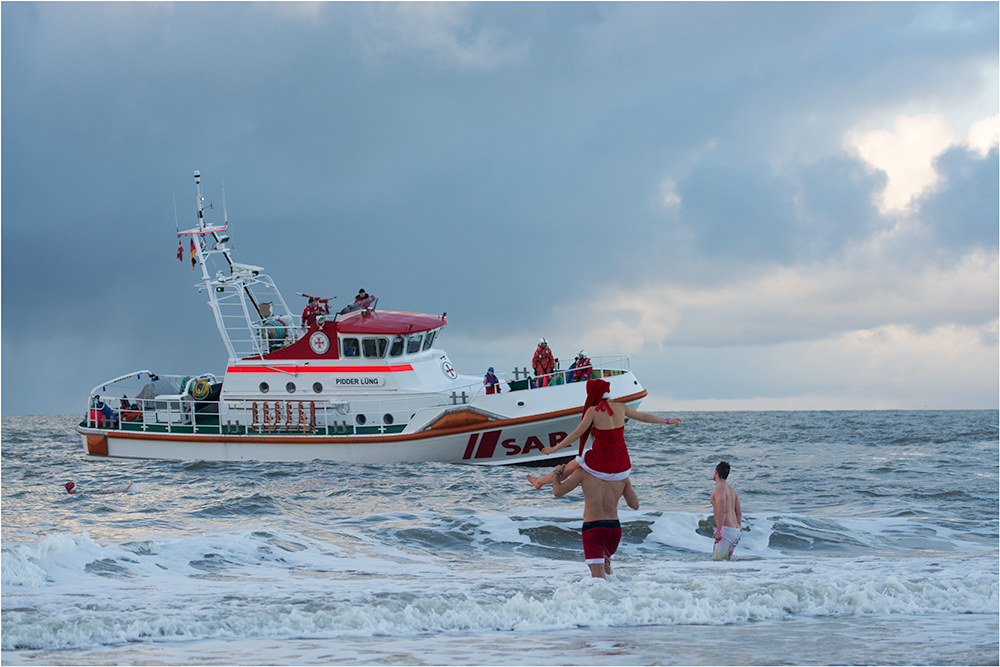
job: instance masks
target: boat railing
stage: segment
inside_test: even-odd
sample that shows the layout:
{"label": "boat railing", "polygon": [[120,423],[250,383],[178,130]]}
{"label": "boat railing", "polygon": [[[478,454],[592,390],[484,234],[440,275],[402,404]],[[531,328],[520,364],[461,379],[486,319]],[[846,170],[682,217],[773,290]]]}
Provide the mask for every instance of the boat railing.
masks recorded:
{"label": "boat railing", "polygon": [[196,413],[211,412],[209,406],[217,403],[218,393],[221,383],[213,374],[204,374],[197,376],[159,375],[144,370],[118,377],[94,388],[88,398],[88,408],[85,417],[85,426],[106,429],[122,429],[124,424],[142,425],[131,430],[148,430],[148,426],[163,425],[169,431],[172,426],[194,423]]}
{"label": "boat railing", "polygon": [[301,337],[301,332],[295,321],[299,319],[291,313],[270,277],[259,272],[259,267],[245,267],[237,265],[241,269],[228,276],[219,274],[215,279],[207,279],[207,287],[211,295],[210,304],[215,312],[219,328],[231,356],[242,358],[262,355],[291,344]]}
{"label": "boat railing", "polygon": [[[445,392],[386,398],[353,397],[349,400],[296,398],[276,399],[219,399],[221,384],[213,374],[195,376],[157,375],[145,370],[120,377],[94,388],[90,395],[84,425],[91,428],[111,430],[225,434],[253,434],[370,435],[400,433],[420,409],[451,408],[472,403],[487,394],[480,378],[470,378],[469,383],[453,385]],[[523,390],[538,391],[565,383],[567,370],[542,376],[548,382],[511,381],[505,373],[499,374],[504,384],[500,393]],[[629,359],[626,355],[593,358],[590,377],[608,377],[629,372]]]}
{"label": "boat railing", "polygon": [[184,433],[296,434],[329,435],[398,433],[403,430],[417,411],[426,408],[446,408],[469,403],[475,396],[476,385],[471,383],[443,393],[385,398],[353,397],[349,400],[292,398],[284,399],[218,399],[218,393],[205,392],[206,385],[211,389],[222,386],[213,375],[196,376],[156,375],[146,370],[120,377],[98,386],[91,393],[84,422],[87,427],[108,430]]}
{"label": "boat railing", "polygon": [[607,377],[624,374],[630,372],[630,359],[628,355],[607,355],[594,357],[590,361],[590,373],[584,377],[577,379],[575,375],[579,369],[558,369],[551,373],[518,379],[513,381],[506,380],[513,391],[524,390],[536,390],[589,379]]}

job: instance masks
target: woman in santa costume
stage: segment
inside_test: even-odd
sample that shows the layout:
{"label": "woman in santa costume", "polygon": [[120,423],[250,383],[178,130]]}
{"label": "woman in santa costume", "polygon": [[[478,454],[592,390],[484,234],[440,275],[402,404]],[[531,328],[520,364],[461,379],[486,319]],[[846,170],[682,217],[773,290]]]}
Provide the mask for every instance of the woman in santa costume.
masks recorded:
{"label": "woman in santa costume", "polygon": [[[562,475],[564,479],[576,469],[581,468],[598,478],[607,481],[615,481],[627,478],[632,468],[624,438],[625,419],[629,418],[648,423],[662,423],[668,425],[679,426],[682,420],[661,418],[648,413],[639,412],[622,403],[608,401],[610,385],[607,381],[599,379],[587,380],[587,396],[581,421],[577,427],[554,447],[547,447],[542,450],[547,455],[566,447],[579,439],[579,455],[565,466]],[[528,481],[537,489],[553,481],[550,473],[537,479],[527,474]],[[587,440],[593,434],[592,445],[587,446]]]}

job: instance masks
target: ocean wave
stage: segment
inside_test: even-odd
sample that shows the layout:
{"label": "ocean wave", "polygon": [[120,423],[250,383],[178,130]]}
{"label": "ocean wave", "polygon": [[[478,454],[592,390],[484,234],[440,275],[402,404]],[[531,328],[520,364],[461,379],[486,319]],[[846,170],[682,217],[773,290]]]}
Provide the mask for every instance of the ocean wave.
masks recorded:
{"label": "ocean wave", "polygon": [[203,639],[273,637],[304,638],[375,637],[492,631],[536,632],[577,627],[614,628],[673,625],[721,625],[800,617],[951,613],[996,614],[998,596],[996,575],[988,572],[905,575],[860,567],[836,574],[799,568],[784,572],[756,567],[698,572],[646,566],[627,568],[608,581],[585,579],[559,571],[546,573],[557,577],[554,584],[539,576],[521,577],[511,561],[505,567],[441,574],[425,586],[401,588],[395,579],[383,577],[351,581],[334,576],[291,587],[259,579],[174,593],[160,587],[153,595],[126,595],[125,587],[100,595],[94,592],[50,598],[35,608],[23,604],[3,612],[3,649],[59,649],[138,642]]}
{"label": "ocean wave", "polygon": [[[948,558],[886,557],[822,558],[781,554],[767,546],[776,532],[762,517],[743,538],[750,543],[742,560],[725,563],[710,561],[700,535],[677,540],[672,533],[698,519],[678,513],[642,517],[642,529],[629,527],[611,580],[590,580],[581,562],[577,519],[490,515],[485,521],[424,516],[426,535],[415,541],[411,522],[419,516],[382,517],[381,538],[348,527],[335,539],[268,529],[203,534],[102,545],[87,536],[53,535],[33,544],[2,549],[5,602],[2,614],[2,646],[5,650],[75,648],[131,642],[250,637],[326,638],[508,630],[531,632],[544,628],[716,625],[799,617],[917,614],[996,614],[998,603],[997,559],[958,553]],[[832,530],[830,525],[802,522],[799,529]],[[406,526],[393,533],[387,524],[400,519]],[[671,543],[674,555],[665,555],[664,543]]]}

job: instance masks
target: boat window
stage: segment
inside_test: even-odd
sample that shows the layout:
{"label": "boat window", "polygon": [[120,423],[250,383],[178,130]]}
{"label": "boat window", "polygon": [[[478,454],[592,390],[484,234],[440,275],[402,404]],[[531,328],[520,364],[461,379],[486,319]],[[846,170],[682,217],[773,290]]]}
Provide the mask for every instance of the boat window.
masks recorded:
{"label": "boat window", "polygon": [[360,354],[360,349],[358,339],[354,338],[342,338],[343,354],[344,357],[358,357]]}
{"label": "boat window", "polygon": [[391,347],[390,352],[390,356],[395,357],[402,355],[404,350],[404,341],[403,337],[398,335],[393,338]]}
{"label": "boat window", "polygon": [[362,341],[363,356],[367,358],[384,358],[388,345],[388,339],[384,338],[364,338]]}
{"label": "boat window", "polygon": [[414,354],[420,351],[421,342],[423,335],[421,334],[412,334],[408,337],[407,350],[407,354]]}
{"label": "boat window", "polygon": [[296,385],[292,382],[288,382],[286,385],[286,391],[289,393],[294,393],[296,390]]}
{"label": "boat window", "polygon": [[318,394],[322,392],[323,388],[322,384],[318,382],[317,382],[313,384],[313,391]]}
{"label": "boat window", "polygon": [[423,350],[426,351],[430,349],[432,345],[436,335],[437,331],[431,331],[426,334],[426,337],[423,346]]}

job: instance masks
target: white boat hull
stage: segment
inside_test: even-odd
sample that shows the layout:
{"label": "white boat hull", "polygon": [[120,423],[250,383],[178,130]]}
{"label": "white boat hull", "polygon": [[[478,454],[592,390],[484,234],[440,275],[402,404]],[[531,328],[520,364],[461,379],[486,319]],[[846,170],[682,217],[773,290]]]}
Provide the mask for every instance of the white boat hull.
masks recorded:
{"label": "white boat hull", "polygon": [[[493,421],[408,434],[364,436],[324,436],[281,434],[198,434],[125,431],[78,427],[85,453],[92,459],[118,458],[225,461],[295,461],[326,460],[356,463],[439,462],[481,465],[537,464],[558,460],[559,455],[547,456],[540,450],[558,442],[578,424],[583,406],[539,415]],[[623,399],[636,408],[647,392],[641,391]],[[573,446],[559,453],[564,457],[576,453]]]}

